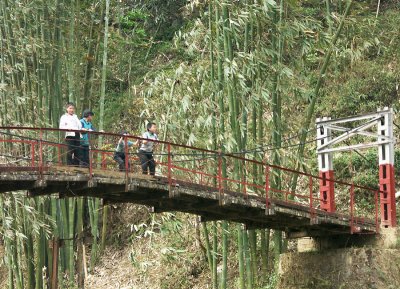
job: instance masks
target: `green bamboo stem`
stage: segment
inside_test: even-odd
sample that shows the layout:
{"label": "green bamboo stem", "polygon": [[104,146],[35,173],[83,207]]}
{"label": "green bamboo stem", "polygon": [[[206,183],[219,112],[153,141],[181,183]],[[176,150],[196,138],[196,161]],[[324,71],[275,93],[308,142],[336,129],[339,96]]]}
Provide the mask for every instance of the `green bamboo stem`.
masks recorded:
{"label": "green bamboo stem", "polygon": [[109,206],[107,205],[103,205],[102,225],[102,231],[100,247],[100,252],[104,252],[107,236],[107,230],[108,218]]}
{"label": "green bamboo stem", "polygon": [[253,289],[253,285],[254,285],[253,281],[253,277],[251,265],[251,261],[250,250],[249,245],[248,234],[247,230],[244,230],[243,233],[243,245],[244,255],[246,267],[246,288],[249,289]]}
{"label": "green bamboo stem", "polygon": [[13,196],[14,202],[13,211],[11,212],[15,212],[15,216],[19,216],[13,219],[13,228],[14,232],[13,237],[13,245],[12,243],[13,251],[13,263],[14,273],[16,281],[16,288],[19,289],[24,289],[22,266],[19,265],[22,264],[21,259],[21,244],[19,238],[18,238],[16,233],[18,232],[20,228],[18,222],[19,222],[20,210],[19,205],[16,200],[15,196]]}
{"label": "green bamboo stem", "polygon": [[213,251],[212,255],[213,259],[213,266],[212,277],[213,283],[212,281],[213,287],[213,289],[218,289],[218,277],[217,272],[218,258],[217,260],[218,254],[218,238],[217,223],[215,222],[213,222]]}
{"label": "green bamboo stem", "polygon": [[67,241],[68,246],[67,251],[68,249],[68,264],[69,278],[69,282],[70,284],[74,284],[75,268],[74,247],[75,225],[75,214],[76,202],[76,198],[70,198],[68,204],[68,227],[69,225],[68,234],[68,243]]}
{"label": "green bamboo stem", "polygon": [[209,238],[209,233],[207,225],[207,223],[203,222],[202,221],[202,226],[204,234],[205,243],[206,245],[206,249],[207,259],[210,270],[210,272],[213,272],[213,262],[212,257],[211,246]]}
{"label": "green bamboo stem", "polygon": [[[14,289],[14,273],[13,269],[12,252],[12,243],[10,239],[6,234],[4,238],[5,254],[5,261],[7,262],[8,274],[8,289]],[[7,209],[5,208],[3,204],[4,204],[3,198],[5,198],[4,195],[0,195],[0,214],[2,218],[2,220],[5,220],[7,215],[6,213]],[[4,231],[11,228],[8,226],[3,225],[3,227],[0,227]]]}
{"label": "green bamboo stem", "polygon": [[262,275],[263,281],[265,281],[265,277],[268,271],[268,261],[269,249],[270,233],[270,229],[266,229],[268,230],[260,230],[261,240],[261,255]]}
{"label": "green bamboo stem", "polygon": [[227,287],[227,269],[228,247],[228,233],[229,235],[228,228],[228,222],[226,221],[222,221],[222,270],[221,283],[221,287],[222,289],[226,289]]}
{"label": "green bamboo stem", "polygon": [[78,284],[77,284],[79,288],[84,288],[84,279],[85,273],[84,275],[83,258],[84,260],[83,251],[83,230],[84,208],[84,204],[86,200],[81,198],[77,200],[77,222],[76,226],[77,240],[77,266]]}
{"label": "green bamboo stem", "polygon": [[[103,50],[103,59],[102,70],[101,77],[102,75],[101,82],[100,103],[100,110],[99,129],[102,130],[104,129],[104,106],[105,100],[106,80],[107,58],[108,49],[107,51],[108,40],[108,32],[109,14],[110,0],[105,0],[106,6],[105,15],[104,22],[105,20],[104,29]],[[100,143],[101,145],[101,140]]]}
{"label": "green bamboo stem", "polygon": [[96,199],[92,199],[88,202],[92,205],[89,206],[92,215],[91,220],[91,232],[93,236],[93,240],[91,254],[90,266],[91,270],[92,270],[97,262],[98,256],[98,231],[99,211],[99,198],[94,198]]}
{"label": "green bamboo stem", "polygon": [[[210,0],[208,8],[209,15],[208,20],[209,20],[210,42],[210,68],[211,90],[211,96],[212,102],[211,106],[212,110],[212,138],[213,142],[212,147],[213,150],[217,150],[217,139],[216,114],[217,102],[215,90],[215,81],[216,83],[215,74],[215,62],[214,49],[213,16],[213,0]],[[215,177],[213,181],[215,188],[217,185],[217,180]],[[214,168],[214,174],[217,175],[217,167]]]}
{"label": "green bamboo stem", "polygon": [[330,8],[330,0],[325,0],[326,8],[326,18],[329,29],[329,32],[331,35],[332,31],[332,22]]}
{"label": "green bamboo stem", "polygon": [[257,259],[258,261],[257,254],[257,234],[255,230],[253,229],[249,230],[248,229],[249,237],[250,250],[251,264],[251,268],[253,284],[257,284],[257,272],[258,264]]}
{"label": "green bamboo stem", "polygon": [[[61,229],[60,236],[62,236],[62,239],[68,239],[69,237],[69,230],[68,213],[68,209],[67,211],[68,205],[68,200],[64,199],[60,201],[61,213],[61,225],[62,223]],[[68,243],[67,241],[66,246],[61,247],[61,252],[60,256],[61,262],[60,267],[62,272],[64,272],[67,270],[69,262],[69,255],[67,249],[68,249],[69,241]]]}
{"label": "green bamboo stem", "polygon": [[[23,244],[26,264],[27,272],[27,288],[32,289],[36,288],[35,287],[35,272],[34,263],[33,242],[33,237],[32,232],[29,231],[30,226],[28,218],[24,212],[23,214],[23,230],[25,237],[26,235],[26,240]],[[26,199],[24,201],[24,205],[30,205]]]}
{"label": "green bamboo stem", "polygon": [[[311,96],[311,101],[307,109],[306,119],[303,124],[299,144],[300,142],[299,148],[297,152],[297,157],[296,170],[300,169],[304,155],[305,143],[308,133],[308,129],[310,126],[312,118],[314,114],[316,102],[319,96],[319,91],[321,87],[326,76],[326,73],[334,47],[339,37],[344,26],[345,20],[349,13],[352,4],[352,0],[348,0],[346,8],[341,20],[338,28],[335,34],[330,47],[326,55],[321,69],[319,75],[316,85],[313,92]],[[291,191],[295,193],[297,185],[298,174],[294,174],[292,179],[291,186]]]}
{"label": "green bamboo stem", "polygon": [[240,223],[238,226],[237,224],[237,228],[238,248],[238,255],[239,275],[239,289],[245,289],[245,275],[244,256],[244,251],[243,240],[244,236],[242,226]]}

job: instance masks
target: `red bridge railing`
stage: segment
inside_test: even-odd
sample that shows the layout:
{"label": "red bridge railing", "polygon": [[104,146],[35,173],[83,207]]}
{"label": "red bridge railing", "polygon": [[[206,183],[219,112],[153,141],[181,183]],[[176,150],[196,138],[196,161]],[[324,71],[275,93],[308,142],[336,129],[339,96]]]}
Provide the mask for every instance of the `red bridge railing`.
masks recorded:
{"label": "red bridge railing", "polygon": [[[154,154],[157,165],[157,175],[167,178],[170,187],[182,183],[186,183],[216,192],[222,200],[225,193],[241,194],[246,198],[257,197],[265,199],[266,209],[274,202],[278,201],[289,206],[298,206],[310,213],[311,219],[316,216],[317,212],[347,220],[352,233],[357,233],[359,226],[367,222],[374,222],[378,233],[380,219],[379,190],[336,180],[327,179],[323,180],[317,176],[283,167],[275,166],[259,160],[246,158],[238,154],[231,154],[161,141],[155,141],[156,147]],[[42,173],[49,167],[66,165],[66,157],[67,147],[64,141],[64,135],[67,130],[48,128],[16,127],[0,127],[0,167],[1,171],[32,170]],[[109,171],[118,171],[117,163],[113,159],[114,152],[118,141],[122,136],[126,145],[130,141],[144,140],[140,137],[110,133],[79,131],[88,134],[91,144],[89,152],[90,160],[88,170],[89,176],[93,175],[94,170]],[[337,193],[335,199],[337,209],[335,213],[324,212],[319,208],[324,201],[319,195],[319,184],[321,180],[334,182]],[[126,158],[124,175],[127,181],[132,174],[141,174],[141,170],[136,147],[130,149],[125,145]],[[299,176],[296,192],[290,191],[290,182],[294,174]],[[281,188],[275,188],[271,185],[275,178],[280,178]],[[96,144],[101,143],[101,148]]]}

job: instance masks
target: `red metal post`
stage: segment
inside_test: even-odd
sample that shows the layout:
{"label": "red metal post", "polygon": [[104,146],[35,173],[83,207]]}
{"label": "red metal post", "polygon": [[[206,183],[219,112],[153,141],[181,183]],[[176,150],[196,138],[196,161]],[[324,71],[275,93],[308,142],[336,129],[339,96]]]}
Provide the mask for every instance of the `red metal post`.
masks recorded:
{"label": "red metal post", "polygon": [[89,140],[89,149],[88,147],[89,151],[88,150],[89,158],[89,177],[91,180],[93,173],[93,166],[92,162],[93,158],[92,153],[90,142],[90,135],[88,136]]}
{"label": "red metal post", "polygon": [[309,176],[309,194],[310,202],[309,200],[310,206],[310,218],[312,219],[314,218],[314,214],[313,199],[313,180],[312,176]]}
{"label": "red metal post", "polygon": [[39,136],[39,167],[40,179],[42,179],[43,173],[43,145],[42,141],[43,137],[43,133],[42,129],[40,129]]}
{"label": "red metal post", "polygon": [[[333,167],[332,152],[324,153],[318,153],[318,165],[319,169],[320,185],[320,208],[328,212],[335,212],[334,185],[334,172]],[[325,117],[321,119],[319,118],[316,120],[318,128],[317,129],[317,149],[323,146],[330,141],[331,137],[331,130],[329,126],[320,125],[319,122],[329,120],[331,119]]]}
{"label": "red metal post", "polygon": [[381,164],[379,167],[379,175],[380,189],[383,193],[380,194],[381,218],[381,224],[384,226],[389,227],[387,226],[395,227],[397,223],[396,218],[396,210],[395,189],[394,166],[391,164]]}
{"label": "red metal post", "polygon": [[267,164],[265,170],[265,188],[266,204],[266,208],[270,207],[269,206],[269,188],[270,190],[269,185],[269,172],[270,168]]}
{"label": "red metal post", "polygon": [[102,169],[106,169],[106,161],[105,154],[103,151],[101,154],[101,165]]}
{"label": "red metal post", "polygon": [[62,165],[62,161],[61,154],[62,156],[61,149],[62,144],[61,146],[61,144],[57,144],[58,160],[58,165],[60,166]]}
{"label": "red metal post", "polygon": [[129,161],[129,155],[128,140],[126,134],[124,137],[124,141],[125,165],[125,191],[128,191],[128,179]]}
{"label": "red metal post", "polygon": [[222,156],[221,152],[219,152],[218,157],[218,185],[219,195],[220,205],[222,202],[223,195],[222,180]]}
{"label": "red metal post", "polygon": [[381,219],[381,225],[388,227],[394,227],[397,225],[396,216],[396,209],[394,169],[394,145],[393,122],[393,110],[385,107],[383,111],[379,109],[377,111],[382,113],[378,125],[377,133],[383,137],[378,140],[384,142],[385,138],[389,138],[390,142],[381,144],[378,146],[379,166],[379,180],[381,195],[380,193]]}
{"label": "red metal post", "polygon": [[242,160],[243,164],[243,171],[242,169],[243,176],[242,180],[243,186],[243,191],[246,198],[247,196],[247,190],[246,175],[246,160],[244,159]]}
{"label": "red metal post", "polygon": [[31,166],[34,167],[35,165],[35,142],[32,141],[31,144]]}
{"label": "red metal post", "polygon": [[172,184],[172,162],[171,149],[171,145],[169,142],[167,145],[167,175],[168,179],[169,193],[170,197],[173,197]]}
{"label": "red metal post", "polygon": [[320,171],[319,175],[320,179],[320,195],[321,203],[320,205],[322,210],[324,210],[328,212],[335,212],[336,209],[334,197],[334,173],[333,169],[328,171]]}
{"label": "red metal post", "polygon": [[350,190],[350,229],[352,235],[354,231],[354,184],[352,184]]}
{"label": "red metal post", "polygon": [[167,158],[167,168],[168,172],[167,170],[168,182],[170,186],[172,183],[171,177],[172,173],[172,170],[171,165],[172,167],[171,160],[171,146],[169,142],[167,146],[167,151],[168,155]]}
{"label": "red metal post", "polygon": [[380,226],[379,223],[379,217],[378,219],[379,213],[379,208],[378,197],[379,191],[375,191],[374,198],[375,196],[375,219],[376,229],[376,233],[379,233]]}

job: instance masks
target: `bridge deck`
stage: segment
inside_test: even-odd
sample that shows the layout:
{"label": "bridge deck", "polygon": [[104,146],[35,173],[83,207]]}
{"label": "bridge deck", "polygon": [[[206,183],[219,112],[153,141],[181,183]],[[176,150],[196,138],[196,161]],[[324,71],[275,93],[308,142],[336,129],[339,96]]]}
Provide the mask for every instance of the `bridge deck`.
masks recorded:
{"label": "bridge deck", "polygon": [[0,192],[26,190],[29,196],[46,195],[56,193],[61,197],[83,196],[103,198],[106,203],[134,203],[152,207],[154,212],[177,211],[199,215],[203,221],[220,220],[227,220],[245,224],[250,228],[265,228],[278,229],[286,232],[288,237],[294,237],[348,234],[352,232],[365,233],[374,233],[376,229],[375,220],[355,219],[352,228],[349,216],[333,213],[329,213],[316,209],[310,211],[308,206],[270,198],[268,208],[264,197],[227,191],[222,195],[213,188],[182,181],[178,181],[170,186],[166,177],[152,177],[130,173],[127,180],[125,172],[94,170],[91,178],[87,169],[59,166],[61,167],[47,167],[41,172],[29,167],[0,167]]}

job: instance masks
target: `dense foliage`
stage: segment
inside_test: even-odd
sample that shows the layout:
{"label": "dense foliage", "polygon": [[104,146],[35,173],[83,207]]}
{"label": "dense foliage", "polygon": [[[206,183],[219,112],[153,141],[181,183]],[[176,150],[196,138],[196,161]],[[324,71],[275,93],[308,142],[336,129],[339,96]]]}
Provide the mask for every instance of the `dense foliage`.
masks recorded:
{"label": "dense foliage", "polygon": [[[378,107],[391,106],[397,113],[400,109],[400,36],[400,1],[251,0],[235,1],[137,0],[127,1],[43,0],[25,1],[0,0],[0,125],[56,126],[66,101],[75,101],[79,112],[90,106],[107,131],[119,131],[123,128],[139,134],[147,121],[158,122],[161,138],[170,141],[241,154],[276,164],[316,173],[315,140],[312,122],[314,118],[324,116],[341,117],[375,111]],[[202,246],[191,246],[193,239],[179,235],[180,231],[192,236],[193,226],[183,225],[186,216],[166,214],[161,217],[138,220],[129,234],[111,238],[112,242],[137,244],[139,238],[160,249],[163,260],[160,265],[172,268],[167,275],[159,275],[163,288],[188,288],[196,284],[198,275],[203,274],[214,288],[273,288],[276,281],[273,261],[285,247],[279,233],[274,232],[274,240],[269,230],[253,231],[222,221],[196,228],[196,239]],[[8,288],[45,288],[47,269],[51,261],[49,240],[54,237],[69,239],[67,246],[61,249],[60,283],[67,288],[82,285],[81,251],[84,234],[92,236],[90,271],[95,266],[101,241],[102,216],[107,218],[98,200],[60,200],[52,197],[27,199],[20,193],[8,193],[0,197],[0,234],[6,249],[4,259],[8,273]],[[377,185],[377,154],[373,151],[335,156],[336,177],[372,186]],[[146,276],[147,266],[156,266],[134,249],[129,256],[132,264],[142,276]],[[276,188],[297,186],[296,180],[281,181],[277,174],[271,185]],[[246,171],[238,164],[236,170],[224,174],[244,175]],[[163,237],[156,246],[151,239],[154,234]],[[186,271],[178,265],[183,254]],[[259,173],[256,168],[249,176],[257,179]],[[104,226],[103,237],[109,231]],[[81,281],[76,286],[75,277]]]}

